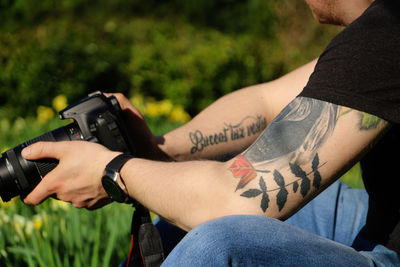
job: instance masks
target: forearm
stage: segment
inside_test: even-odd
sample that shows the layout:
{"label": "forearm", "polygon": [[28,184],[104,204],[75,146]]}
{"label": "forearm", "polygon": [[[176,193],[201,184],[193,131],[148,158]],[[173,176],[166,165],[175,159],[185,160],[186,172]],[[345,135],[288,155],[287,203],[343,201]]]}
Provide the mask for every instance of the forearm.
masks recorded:
{"label": "forearm", "polygon": [[306,84],[309,76],[315,67],[316,59],[277,80],[270,82],[242,89],[229,94],[219,99],[195,117],[192,121],[181,127],[162,136],[159,148],[172,158],[179,161],[198,159],[227,159],[234,155],[241,152],[254,142],[255,140],[262,131],[289,102],[294,99]]}
{"label": "forearm", "polygon": [[124,179],[129,194],[139,202],[162,217],[185,230],[189,230],[200,223],[210,219],[238,212],[231,209],[238,207],[233,204],[233,198],[238,198],[231,193],[234,191],[235,185],[224,163],[213,161],[194,161],[166,163],[134,158],[126,163],[121,171],[121,175]]}
{"label": "forearm", "polygon": [[179,161],[198,159],[224,159],[236,154],[248,147],[265,128],[271,116],[268,112],[266,101],[259,88],[256,87],[243,89],[222,97],[200,113],[187,124],[170,132],[163,136],[165,142],[160,148],[165,151],[173,158]]}

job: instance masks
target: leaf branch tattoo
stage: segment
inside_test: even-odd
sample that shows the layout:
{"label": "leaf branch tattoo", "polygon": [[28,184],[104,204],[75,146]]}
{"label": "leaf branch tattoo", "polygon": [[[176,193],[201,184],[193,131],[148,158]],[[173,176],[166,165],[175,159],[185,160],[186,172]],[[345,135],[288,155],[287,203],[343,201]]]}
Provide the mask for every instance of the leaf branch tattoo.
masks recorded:
{"label": "leaf branch tattoo", "polygon": [[313,182],[312,186],[319,190],[320,186],[321,178],[318,168],[324,165],[319,166],[319,157],[316,153],[312,165],[312,173],[306,173],[298,164],[289,163],[291,172],[300,179],[298,179],[290,183],[286,183],[284,178],[280,172],[276,168],[273,172],[273,178],[278,187],[268,190],[263,176],[260,176],[259,185],[260,189],[250,189],[242,193],[240,196],[248,198],[254,198],[262,194],[261,202],[260,206],[264,213],[269,206],[270,199],[269,198],[268,193],[278,191],[276,198],[276,203],[280,212],[283,209],[287,201],[287,198],[289,193],[287,188],[292,186],[293,193],[297,193],[299,186],[300,181],[300,192],[303,198],[304,198],[311,189],[311,179],[310,175],[313,174]]}
{"label": "leaf branch tattoo", "polygon": [[[258,176],[259,172],[263,173],[259,178],[259,188],[251,188],[242,193],[241,197],[252,198],[261,196],[261,209],[265,212],[270,204],[270,193],[277,191],[276,198],[276,204],[280,212],[285,207],[290,193],[300,193],[304,199],[312,188],[320,189],[322,179],[318,169],[322,166],[317,151],[325,141],[332,133],[339,116],[348,112],[340,113],[337,105],[314,99],[302,97],[297,97],[275,118],[252,146],[241,155],[237,156],[230,169],[235,177],[240,179],[235,191],[242,189]],[[264,178],[271,175],[277,186],[276,188],[268,188]],[[288,169],[291,174],[291,182],[287,182],[280,169]],[[308,173],[300,166],[311,163],[312,172]]]}
{"label": "leaf branch tattoo", "polygon": [[[270,204],[270,194],[276,191],[276,204],[280,212],[284,208],[288,200],[289,195],[299,193],[304,199],[313,188],[317,190],[321,188],[322,178],[319,170],[326,162],[321,164],[317,151],[332,134],[339,118],[351,113],[359,116],[359,131],[376,129],[383,120],[375,116],[362,112],[323,101],[305,97],[297,97],[287,106],[280,113],[268,126],[255,142],[241,155],[237,156],[230,168],[235,178],[239,178],[236,190],[242,189],[259,175],[258,188],[251,188],[240,194],[242,197],[251,198],[261,197],[261,209],[265,213]],[[265,177],[272,178],[277,187],[273,188],[267,188],[267,184],[271,187],[271,183],[266,183]],[[290,182],[282,174],[281,169],[289,170]],[[307,173],[302,167],[311,165],[311,172]]]}

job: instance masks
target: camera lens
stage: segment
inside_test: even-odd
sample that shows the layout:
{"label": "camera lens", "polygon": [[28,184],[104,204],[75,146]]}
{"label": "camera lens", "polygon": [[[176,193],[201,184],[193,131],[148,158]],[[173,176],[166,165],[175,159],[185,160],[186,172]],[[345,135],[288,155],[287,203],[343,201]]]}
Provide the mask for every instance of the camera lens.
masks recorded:
{"label": "camera lens", "polygon": [[58,161],[54,159],[45,159],[34,161],[25,160],[21,155],[22,149],[30,145],[39,141],[60,141],[81,140],[83,139],[81,131],[76,123],[72,123],[66,126],[61,127],[24,143],[3,153],[0,159],[0,196],[3,201],[8,201],[12,198],[19,195],[23,198],[31,192],[46,174],[56,167],[58,163]]}

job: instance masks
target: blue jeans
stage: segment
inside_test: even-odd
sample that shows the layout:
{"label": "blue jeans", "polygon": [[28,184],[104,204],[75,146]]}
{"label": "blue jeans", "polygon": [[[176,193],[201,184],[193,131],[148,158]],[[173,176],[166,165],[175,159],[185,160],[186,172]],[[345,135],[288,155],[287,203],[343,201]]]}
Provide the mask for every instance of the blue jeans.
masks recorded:
{"label": "blue jeans", "polygon": [[203,223],[188,233],[172,251],[162,266],[283,266],[336,266],[400,266],[400,259],[397,253],[382,246],[363,239],[360,233],[365,223],[368,201],[368,196],[364,189],[351,189],[338,180],[316,198],[285,222],[260,216],[242,215],[228,216]]}

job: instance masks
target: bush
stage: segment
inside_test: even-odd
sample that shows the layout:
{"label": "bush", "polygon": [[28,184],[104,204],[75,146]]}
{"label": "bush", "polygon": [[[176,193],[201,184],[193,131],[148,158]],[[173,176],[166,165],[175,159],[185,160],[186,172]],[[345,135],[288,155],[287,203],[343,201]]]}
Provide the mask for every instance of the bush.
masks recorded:
{"label": "bush", "polygon": [[274,57],[275,44],[259,40],[254,40],[245,35],[234,38],[222,34],[214,30],[200,30],[184,23],[172,25],[167,22],[156,22],[149,20],[137,20],[133,25],[135,33],[132,41],[131,56],[129,71],[131,75],[131,92],[135,93],[142,92],[147,95],[162,99],[166,98],[184,106],[191,114],[195,114],[217,98],[233,90],[270,79],[281,74],[280,60]]}
{"label": "bush", "polygon": [[[126,92],[129,81],[119,69],[127,60],[122,50],[113,49],[113,43],[117,43],[124,47],[124,41],[120,39],[118,35],[107,34],[104,30],[96,31],[87,26],[73,25],[66,21],[58,21],[56,26],[52,24],[39,26],[35,31],[27,31],[24,36],[17,36],[22,39],[15,38],[12,43],[4,50],[7,52],[0,52],[3,58],[3,70],[0,74],[0,85],[3,89],[0,98],[0,103],[4,109],[12,111],[6,113],[16,115],[33,115],[38,105],[50,105],[54,96],[62,93],[72,100],[76,100],[91,91],[111,89]],[[106,39],[106,42],[96,42],[100,38]],[[72,26],[74,30],[64,30]],[[7,39],[7,35],[3,39]]]}
{"label": "bush", "polygon": [[[161,99],[167,98],[189,110],[193,115],[219,96],[241,87],[270,79],[282,73],[274,73],[275,69],[279,69],[279,64],[271,57],[275,44],[262,41],[255,41],[247,36],[230,37],[213,30],[198,30],[189,25],[182,23],[161,22],[148,19],[134,19],[124,26],[122,22],[107,21],[100,29],[85,25],[76,25],[66,21],[58,21],[57,25],[40,25],[35,32],[30,31],[20,40],[15,41],[18,46],[9,46],[10,54],[3,53],[4,70],[0,75],[0,84],[3,89],[0,101],[3,110],[10,110],[13,115],[33,114],[37,105],[49,105],[54,95],[65,94],[71,102],[90,92],[98,90],[141,93]],[[109,32],[114,27],[122,27],[118,33]],[[61,30],[71,26],[71,30]]]}
{"label": "bush", "polygon": [[[321,34],[321,27],[316,25],[304,3],[245,0],[238,1],[226,0],[185,1],[179,0],[120,1],[100,0],[95,5],[87,0],[42,1],[38,4],[31,1],[13,1],[1,0],[0,5],[0,15],[4,21],[0,28],[0,106],[0,116],[10,119],[34,114],[38,105],[48,105],[56,95],[65,94],[71,102],[94,90],[118,91],[128,94],[139,92],[144,95],[150,95],[160,100],[168,97],[173,103],[182,105],[192,116],[218,97],[241,87],[273,79],[319,54],[331,34]],[[306,47],[305,52],[299,52]]]}

